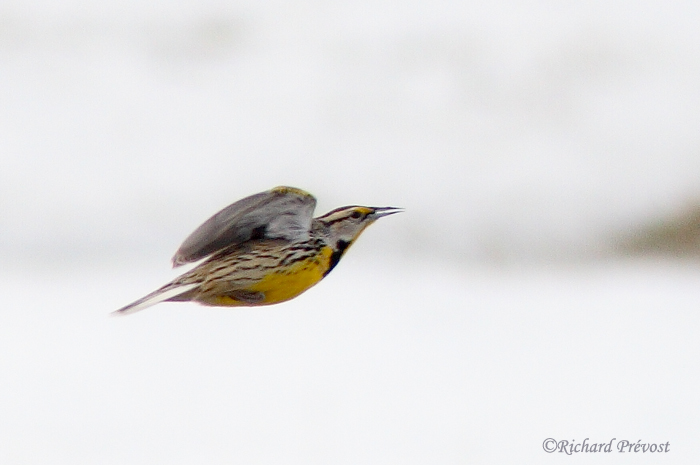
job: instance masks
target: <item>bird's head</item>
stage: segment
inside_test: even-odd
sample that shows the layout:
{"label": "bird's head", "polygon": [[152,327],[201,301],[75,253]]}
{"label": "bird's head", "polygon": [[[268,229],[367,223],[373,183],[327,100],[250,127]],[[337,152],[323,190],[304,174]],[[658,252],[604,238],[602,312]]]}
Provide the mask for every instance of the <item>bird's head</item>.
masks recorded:
{"label": "bird's head", "polygon": [[344,252],[364,230],[368,226],[373,223],[379,218],[403,211],[401,208],[391,207],[346,206],[335,209],[315,219],[323,225],[327,232],[329,242],[337,250]]}

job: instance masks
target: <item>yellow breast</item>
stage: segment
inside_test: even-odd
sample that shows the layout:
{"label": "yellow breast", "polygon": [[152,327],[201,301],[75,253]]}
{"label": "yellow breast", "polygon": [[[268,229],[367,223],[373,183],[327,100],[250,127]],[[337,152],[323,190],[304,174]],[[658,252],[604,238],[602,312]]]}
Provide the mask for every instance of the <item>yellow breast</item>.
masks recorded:
{"label": "yellow breast", "polygon": [[[264,296],[263,300],[253,305],[269,305],[287,301],[299,295],[320,281],[324,276],[330,265],[330,259],[332,252],[331,247],[324,247],[316,256],[293,264],[289,266],[273,270],[259,281],[244,290],[251,292],[261,292]],[[229,296],[217,296],[211,304],[219,306],[233,306],[252,305],[237,300]]]}

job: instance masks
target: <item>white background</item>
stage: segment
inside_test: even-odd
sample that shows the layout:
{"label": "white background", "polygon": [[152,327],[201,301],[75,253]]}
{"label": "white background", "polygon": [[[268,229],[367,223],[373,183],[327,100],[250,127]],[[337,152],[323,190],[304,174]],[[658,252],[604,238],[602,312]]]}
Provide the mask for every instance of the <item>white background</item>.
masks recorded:
{"label": "white background", "polygon": [[[390,463],[405,464],[591,462],[695,463],[699,433],[700,264],[613,254],[615,240],[693,204],[699,196],[700,150],[700,10],[694,2],[294,2],[33,2],[4,0],[0,14],[0,464]],[[320,213],[345,204],[406,207],[406,212],[386,219],[369,229],[325,282],[290,303],[262,309],[222,309],[167,303],[123,319],[107,314],[175,277],[168,261],[183,238],[210,215],[235,200],[277,185],[298,186],[318,196]],[[606,443],[612,438],[671,444],[669,454],[546,454],[541,443],[547,438]]]}

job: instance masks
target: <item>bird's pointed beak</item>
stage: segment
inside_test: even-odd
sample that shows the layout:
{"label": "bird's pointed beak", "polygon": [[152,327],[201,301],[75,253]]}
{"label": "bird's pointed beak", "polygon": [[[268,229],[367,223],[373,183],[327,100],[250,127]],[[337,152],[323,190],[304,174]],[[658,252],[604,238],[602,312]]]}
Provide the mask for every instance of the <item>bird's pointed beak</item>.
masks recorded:
{"label": "bird's pointed beak", "polygon": [[376,207],[371,215],[375,219],[391,215],[397,213],[403,212],[405,210],[403,208],[395,207]]}

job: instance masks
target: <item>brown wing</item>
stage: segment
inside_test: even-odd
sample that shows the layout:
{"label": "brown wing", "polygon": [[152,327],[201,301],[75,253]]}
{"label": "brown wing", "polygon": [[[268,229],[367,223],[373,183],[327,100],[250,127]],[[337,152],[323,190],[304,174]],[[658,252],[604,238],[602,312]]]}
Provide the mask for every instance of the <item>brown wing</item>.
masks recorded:
{"label": "brown wing", "polygon": [[199,260],[230,246],[258,239],[281,239],[289,241],[303,240],[309,233],[316,201],[312,195],[300,189],[282,186],[247,197],[221,210],[196,229],[182,244],[172,259],[174,267]]}

